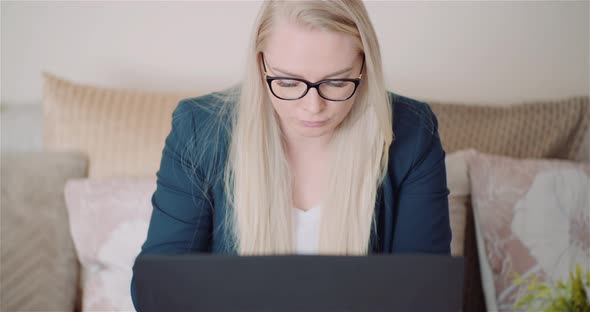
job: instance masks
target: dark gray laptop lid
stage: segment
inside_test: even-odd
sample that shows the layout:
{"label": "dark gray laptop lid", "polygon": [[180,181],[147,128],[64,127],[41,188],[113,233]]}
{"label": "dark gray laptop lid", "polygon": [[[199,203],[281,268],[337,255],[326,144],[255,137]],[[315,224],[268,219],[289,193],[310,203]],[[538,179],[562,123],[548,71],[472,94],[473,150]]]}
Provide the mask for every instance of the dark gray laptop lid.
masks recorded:
{"label": "dark gray laptop lid", "polygon": [[307,256],[303,255],[283,256],[224,256],[208,254],[184,254],[180,255],[142,255],[137,258],[134,269],[137,309],[142,312],[159,311],[367,311],[460,311],[463,281],[463,258],[428,254],[418,254],[354,256]]}

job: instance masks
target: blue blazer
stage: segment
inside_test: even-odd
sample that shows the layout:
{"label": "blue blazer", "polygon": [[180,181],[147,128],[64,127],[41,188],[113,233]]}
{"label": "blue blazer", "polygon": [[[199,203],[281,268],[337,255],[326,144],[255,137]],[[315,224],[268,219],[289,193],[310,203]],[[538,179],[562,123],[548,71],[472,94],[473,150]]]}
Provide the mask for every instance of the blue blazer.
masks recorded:
{"label": "blue blazer", "polygon": [[[176,254],[196,252],[207,252],[227,254],[237,254],[229,246],[224,230],[225,204],[222,175],[224,159],[227,153],[227,136],[214,137],[210,135],[214,123],[220,120],[213,118],[213,110],[202,108],[219,99],[219,92],[181,100],[172,114],[172,129],[166,139],[157,176],[157,187],[151,198],[153,209],[146,239],[139,254]],[[451,232],[449,218],[445,155],[438,132],[438,121],[428,104],[389,92],[393,112],[392,124],[394,140],[389,150],[389,166],[385,179],[379,188],[375,208],[377,234],[372,231],[369,246],[369,253],[427,253],[450,254]],[[187,162],[186,146],[206,151],[202,160],[207,168],[194,168]],[[218,178],[205,181],[203,170],[217,173]],[[136,294],[132,277],[131,294],[134,305]],[[186,172],[185,168],[192,168],[192,175]]]}

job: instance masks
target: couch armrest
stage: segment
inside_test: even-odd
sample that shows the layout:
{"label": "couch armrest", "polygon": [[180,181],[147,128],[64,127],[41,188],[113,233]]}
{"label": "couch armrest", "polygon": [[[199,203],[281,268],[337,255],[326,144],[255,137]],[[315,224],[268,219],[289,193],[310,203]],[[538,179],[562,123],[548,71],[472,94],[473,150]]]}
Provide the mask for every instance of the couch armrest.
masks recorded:
{"label": "couch armrest", "polygon": [[70,152],[12,152],[1,154],[1,202],[2,212],[0,238],[1,249],[0,262],[2,263],[0,284],[2,288],[0,302],[2,311],[42,311],[74,311],[79,303],[77,296],[79,280],[79,266],[70,231],[64,195],[65,182],[71,178],[81,178],[87,175],[87,158],[81,154]]}

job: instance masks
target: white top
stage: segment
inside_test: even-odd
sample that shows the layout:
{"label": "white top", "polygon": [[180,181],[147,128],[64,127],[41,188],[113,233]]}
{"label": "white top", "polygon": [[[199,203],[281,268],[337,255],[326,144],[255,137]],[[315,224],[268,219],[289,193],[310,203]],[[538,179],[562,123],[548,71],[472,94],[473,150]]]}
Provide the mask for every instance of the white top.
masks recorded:
{"label": "white top", "polygon": [[300,254],[318,254],[319,237],[320,207],[316,206],[306,211],[296,208],[292,208],[293,221],[294,231],[295,253]]}

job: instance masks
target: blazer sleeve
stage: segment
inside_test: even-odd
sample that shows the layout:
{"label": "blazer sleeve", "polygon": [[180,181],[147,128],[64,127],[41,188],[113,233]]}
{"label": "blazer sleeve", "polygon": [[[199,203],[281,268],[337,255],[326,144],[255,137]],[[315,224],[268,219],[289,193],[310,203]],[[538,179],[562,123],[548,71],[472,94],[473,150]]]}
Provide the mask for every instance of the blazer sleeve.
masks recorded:
{"label": "blazer sleeve", "polygon": [[438,131],[438,122],[435,115],[426,103],[417,102],[421,111],[420,115],[427,118],[422,118],[416,131],[414,156],[408,173],[405,179],[400,185],[398,194],[395,201],[397,215],[395,223],[393,243],[393,252],[408,252],[427,253],[450,254],[451,231],[449,217],[448,198],[449,192],[447,185],[445,162],[445,155]]}
{"label": "blazer sleeve", "polygon": [[[210,245],[210,234],[212,227],[212,208],[205,183],[200,170],[191,162],[191,148],[195,148],[195,130],[192,103],[188,100],[181,100],[172,114],[172,121],[171,130],[165,141],[160,166],[157,175],[156,189],[151,198],[152,212],[146,239],[142,246],[138,257],[145,254],[174,254],[209,251]],[[134,305],[137,310],[136,298],[142,294],[136,292],[134,276],[132,274],[131,287],[131,298]]]}

